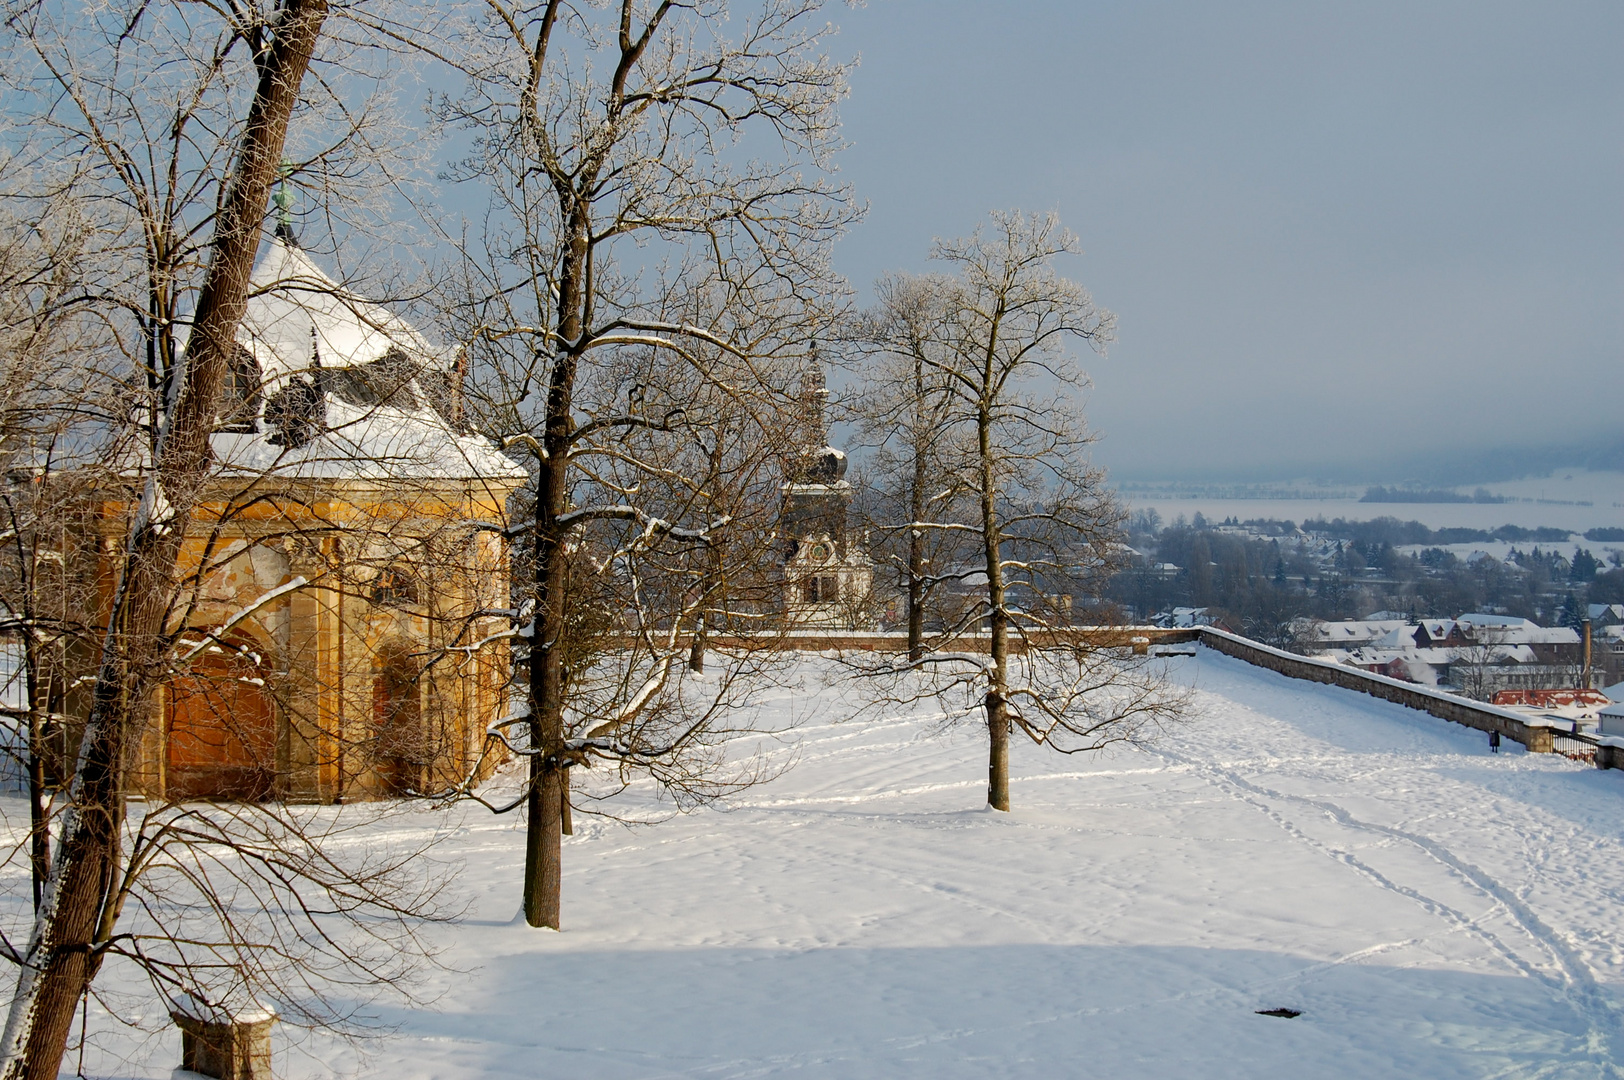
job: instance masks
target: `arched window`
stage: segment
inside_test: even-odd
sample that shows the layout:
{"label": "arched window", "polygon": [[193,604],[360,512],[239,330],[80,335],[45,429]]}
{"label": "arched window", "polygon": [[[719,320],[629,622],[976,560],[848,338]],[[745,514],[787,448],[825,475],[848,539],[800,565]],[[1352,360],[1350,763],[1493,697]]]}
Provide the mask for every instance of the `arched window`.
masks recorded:
{"label": "arched window", "polygon": [[397,564],[388,567],[379,573],[374,582],[372,593],[373,602],[381,606],[406,606],[415,605],[418,601],[418,592],[415,580],[405,568]]}
{"label": "arched window", "polygon": [[261,375],[258,364],[248,350],[239,344],[235,348],[220,393],[220,431],[253,433],[258,430],[258,416],[260,408]]}
{"label": "arched window", "polygon": [[803,578],[800,582],[801,601],[805,603],[834,603],[840,599],[840,578],[834,575],[816,575]]}

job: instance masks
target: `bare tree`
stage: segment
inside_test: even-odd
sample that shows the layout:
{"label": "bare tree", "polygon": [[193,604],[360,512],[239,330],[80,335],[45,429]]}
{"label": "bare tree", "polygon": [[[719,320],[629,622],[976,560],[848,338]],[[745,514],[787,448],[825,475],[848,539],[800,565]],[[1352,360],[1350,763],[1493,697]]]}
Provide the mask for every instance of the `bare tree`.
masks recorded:
{"label": "bare tree", "polygon": [[[222,498],[215,438],[255,396],[239,365],[239,335],[272,185],[280,174],[341,187],[378,145],[354,61],[373,42],[407,37],[376,14],[351,10],[330,21],[327,0],[282,0],[273,7],[235,5],[209,13],[178,5],[12,6],[6,23],[8,111],[30,124],[28,176],[5,175],[6,198],[44,220],[53,207],[73,206],[85,222],[73,262],[45,260],[53,275],[77,265],[70,288],[20,290],[41,327],[65,313],[91,325],[87,384],[63,399],[74,420],[50,445],[30,447],[8,493],[15,543],[5,585],[31,642],[73,641],[90,652],[83,713],[65,719],[54,836],[36,810],[30,861],[49,865],[31,926],[7,928],[4,952],[20,969],[0,1051],[3,1076],[55,1077],[78,1004],[110,956],[136,961],[166,997],[223,998],[345,970],[376,977],[398,967],[413,918],[433,914],[433,883],[404,873],[412,853],[378,852],[361,860],[335,857],[322,844],[342,823],[271,804],[201,810],[161,799],[127,816],[131,769],[151,720],[151,690],[179,671],[216,653],[235,658],[230,619],[199,640],[190,623],[205,579],[243,551],[224,550],[223,523],[236,511],[277,499],[239,475]],[[78,562],[38,493],[104,522],[82,532],[101,577],[95,608],[48,616],[38,604],[41,562]],[[31,656],[30,679],[53,679],[51,661]],[[333,950],[335,926],[322,912],[349,926],[350,946]],[[311,582],[301,577],[254,603],[272,603]],[[57,698],[47,688],[35,698],[54,720]],[[294,961],[272,977],[278,941]],[[33,395],[50,389],[35,371],[24,380]],[[313,61],[325,70],[306,83]],[[296,143],[302,160],[284,163]]]}
{"label": "bare tree", "polygon": [[[938,242],[932,255],[956,272],[939,291],[938,344],[915,353],[929,378],[945,388],[947,421],[960,435],[944,503],[961,496],[973,505],[968,520],[921,518],[905,523],[911,531],[965,534],[977,551],[977,573],[961,580],[967,602],[957,622],[931,638],[923,656],[895,675],[924,676],[928,693],[963,693],[983,711],[989,734],[989,805],[1009,810],[1009,742],[1012,726],[1036,742],[1068,754],[1143,738],[1158,725],[1178,715],[1182,700],[1148,661],[1071,631],[1071,598],[1080,589],[1097,588],[1117,563],[1123,514],[1084,452],[1090,440],[1074,397],[1085,381],[1067,346],[1078,339],[1099,347],[1110,338],[1115,319],[1095,306],[1085,290],[1057,274],[1054,260],[1077,249],[1053,216],[994,213],[991,224],[964,240]],[[985,657],[977,655],[983,626]]]}
{"label": "bare tree", "polygon": [[29,859],[34,908],[38,908],[50,859],[50,824],[54,792],[62,781],[62,719],[69,695],[69,657],[94,642],[94,582],[74,570],[84,565],[62,556],[89,533],[80,492],[43,482],[74,455],[75,435],[89,418],[105,417],[108,402],[86,389],[97,385],[96,339],[87,321],[66,302],[78,290],[88,229],[71,199],[33,206],[33,216],[0,215],[0,477],[0,627],[17,667],[8,696],[17,698],[17,711],[8,714],[5,752],[27,784],[30,808]]}
{"label": "bare tree", "polygon": [[875,448],[865,468],[863,518],[880,536],[879,552],[883,561],[893,566],[903,591],[910,661],[923,658],[928,612],[940,587],[963,579],[968,531],[916,527],[918,521],[967,523],[973,510],[964,488],[945,479],[965,451],[966,427],[952,423],[956,401],[947,373],[951,370],[949,325],[955,282],[944,276],[898,274],[881,279],[876,285],[876,305],[858,321],[853,337],[860,356],[867,357],[860,394],[850,403],[858,428],[858,443]]}
{"label": "bare tree", "polygon": [[1503,627],[1489,626],[1468,627],[1471,643],[1450,648],[1449,677],[1463,696],[1481,701],[1489,701],[1505,684],[1505,667],[1516,663],[1515,648],[1507,643],[1508,635]]}
{"label": "bare tree", "polygon": [[[702,616],[714,630],[726,562],[742,568],[754,546],[729,489],[762,483],[762,466],[780,452],[788,377],[831,299],[828,245],[853,212],[843,190],[814,176],[837,147],[835,110],[846,70],[820,53],[819,0],[767,0],[734,18],[721,0],[521,5],[492,0],[485,34],[466,61],[469,89],[443,115],[476,131],[476,147],[462,175],[488,181],[495,199],[482,255],[469,262],[464,306],[477,424],[524,458],[536,481],[532,499],[512,525],[530,574],[516,596],[529,670],[512,746],[529,757],[524,916],[534,926],[558,927],[568,768],[594,759],[648,772],[695,795],[724,721],[726,693],[709,693],[703,706],[676,693],[672,669],[682,661],[679,636]],[[597,651],[600,666],[571,667],[577,603],[600,604],[615,631],[630,633],[634,648]],[[686,576],[691,588],[665,587]]]}

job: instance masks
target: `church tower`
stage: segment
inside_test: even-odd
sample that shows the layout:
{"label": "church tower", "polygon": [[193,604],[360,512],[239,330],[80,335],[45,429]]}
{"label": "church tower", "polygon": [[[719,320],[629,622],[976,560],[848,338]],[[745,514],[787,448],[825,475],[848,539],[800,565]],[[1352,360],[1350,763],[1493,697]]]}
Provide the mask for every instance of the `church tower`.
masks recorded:
{"label": "church tower", "polygon": [[784,609],[792,626],[805,629],[867,630],[873,628],[868,612],[873,580],[873,564],[862,538],[853,536],[847,524],[852,488],[846,480],[847,461],[843,452],[829,444],[826,415],[828,392],[815,346],[802,380],[800,394],[802,449],[783,487],[782,529],[787,538],[784,567]]}

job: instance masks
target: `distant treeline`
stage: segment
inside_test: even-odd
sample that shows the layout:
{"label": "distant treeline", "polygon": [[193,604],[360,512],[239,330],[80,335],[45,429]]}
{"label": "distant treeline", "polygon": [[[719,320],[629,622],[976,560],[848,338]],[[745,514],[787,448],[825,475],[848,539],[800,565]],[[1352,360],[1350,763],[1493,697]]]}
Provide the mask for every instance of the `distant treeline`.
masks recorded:
{"label": "distant treeline", "polygon": [[[1486,542],[1496,540],[1517,543],[1556,543],[1568,541],[1571,535],[1567,530],[1544,527],[1530,529],[1508,524],[1491,530],[1462,527],[1432,529],[1417,521],[1402,521],[1389,515],[1366,521],[1351,521],[1341,518],[1328,521],[1322,518],[1303,521],[1304,531],[1316,532],[1338,539],[1374,544],[1405,545],[1443,545]],[[1598,529],[1584,535],[1591,541],[1606,541],[1606,537],[1590,535],[1603,532],[1624,534],[1624,530]]]}
{"label": "distant treeline", "polygon": [[[1573,534],[1556,528],[1439,529],[1389,516],[1369,521],[1310,519],[1301,528],[1331,542],[1306,545],[1294,541],[1298,528],[1292,520],[1179,518],[1164,528],[1154,509],[1134,512],[1128,526],[1137,556],[1131,566],[1113,578],[1107,595],[1132,617],[1144,619],[1175,607],[1207,607],[1210,615],[1249,636],[1287,647],[1298,645],[1296,619],[1355,619],[1376,611],[1402,612],[1406,618],[1447,618],[1474,611],[1489,611],[1533,619],[1544,625],[1579,625],[1587,604],[1624,603],[1624,552],[1579,548],[1570,555],[1564,549]],[[1446,546],[1482,544],[1495,539],[1513,545],[1504,561],[1496,557],[1460,558]],[[1591,543],[1624,544],[1624,527],[1592,528],[1585,536]]]}
{"label": "distant treeline", "polygon": [[1470,496],[1446,489],[1431,489],[1421,490],[1392,488],[1381,486],[1367,488],[1366,494],[1358,501],[1368,503],[1483,503],[1496,504],[1508,501],[1505,497],[1495,495],[1480,487]]}
{"label": "distant treeline", "polygon": [[[1367,521],[1352,521],[1339,517],[1328,521],[1322,517],[1303,520],[1302,531],[1319,533],[1333,539],[1394,546],[1480,543],[1497,540],[1512,543],[1561,543],[1570,541],[1572,532],[1552,527],[1526,528],[1508,524],[1492,530],[1463,527],[1430,528],[1418,521],[1404,521],[1392,516],[1383,516]],[[1245,527],[1267,536],[1284,537],[1298,532],[1297,524],[1289,519],[1255,518],[1242,521],[1235,517],[1212,522],[1199,513],[1187,524],[1182,517],[1167,527],[1206,530],[1215,527]],[[1156,535],[1164,526],[1156,510],[1144,510],[1134,513],[1130,532]],[[1624,543],[1624,527],[1595,527],[1583,533],[1583,539],[1593,543]]]}

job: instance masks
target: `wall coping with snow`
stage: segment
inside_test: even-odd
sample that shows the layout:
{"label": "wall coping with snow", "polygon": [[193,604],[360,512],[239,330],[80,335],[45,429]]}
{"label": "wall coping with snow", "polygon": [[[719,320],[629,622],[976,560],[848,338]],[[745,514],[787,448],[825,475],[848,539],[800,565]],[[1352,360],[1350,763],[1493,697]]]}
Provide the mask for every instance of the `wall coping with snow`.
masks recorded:
{"label": "wall coping with snow", "polygon": [[[727,635],[715,635],[708,640],[710,644],[719,648],[762,646],[784,651],[832,652],[841,651],[907,652],[906,632],[806,628],[789,630],[781,635],[750,639]],[[1085,643],[1101,647],[1197,642],[1197,631],[1192,628],[1173,628],[1107,625],[1055,628],[1030,632],[1033,639],[1050,639],[1058,643]],[[953,639],[952,652],[983,653],[990,651],[991,635],[982,633],[961,635]],[[1010,636],[1011,653],[1019,653],[1025,650],[1025,640],[1013,630]],[[689,640],[685,635],[678,643],[686,644]]]}
{"label": "wall coping with snow", "polygon": [[[1497,733],[1526,747],[1531,752],[1554,753],[1556,731],[1565,730],[1559,722],[1529,715],[1339,663],[1295,654],[1214,627],[1168,628],[1149,626],[1088,626],[1049,631],[1055,638],[1111,647],[1134,645],[1137,652],[1144,646],[1197,642],[1233,657],[1293,678],[1341,687],[1409,707],[1476,730]],[[809,629],[791,631],[772,642],[775,649],[810,651],[906,651],[907,634],[895,632]],[[1600,768],[1624,768],[1624,738],[1602,739],[1596,763]],[[954,641],[956,652],[986,651],[990,635],[966,635]],[[1021,649],[1020,639],[1012,634],[1012,652]],[[712,639],[716,645],[725,645],[724,639]]]}
{"label": "wall coping with snow", "polygon": [[1198,629],[1200,643],[1225,654],[1291,677],[1343,687],[1407,706],[1470,728],[1497,733],[1524,745],[1531,752],[1553,752],[1555,722],[1519,713],[1331,661],[1297,655],[1210,626]]}

